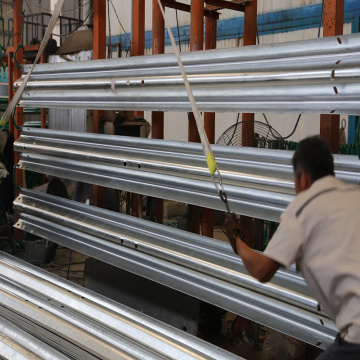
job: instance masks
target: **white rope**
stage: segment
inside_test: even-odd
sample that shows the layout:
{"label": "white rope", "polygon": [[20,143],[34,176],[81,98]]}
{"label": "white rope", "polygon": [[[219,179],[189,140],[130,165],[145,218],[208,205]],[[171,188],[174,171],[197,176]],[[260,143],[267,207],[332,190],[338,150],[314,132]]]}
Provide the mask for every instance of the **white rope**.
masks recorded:
{"label": "white rope", "polygon": [[18,90],[16,92],[12,100],[8,106],[0,121],[0,126],[2,127],[0,131],[2,131],[9,120],[10,116],[14,110],[17,104],[20,99],[28,81],[36,64],[40,58],[49,40],[56,23],[61,11],[64,1],[65,0],[58,0],[51,18],[50,20],[35,60],[30,70],[26,76]]}
{"label": "white rope", "polygon": [[[173,36],[172,31],[166,18],[164,9],[161,3],[161,0],[157,0],[158,4],[163,16],[164,20],[166,26],[173,46],[178,63],[183,79],[188,95],[191,106],[195,119],[201,142],[206,159],[209,170],[214,184],[218,192],[221,199],[225,204],[227,208],[228,212],[230,212],[219,169],[217,166],[213,153],[204,128],[203,121],[202,117],[197,105],[189,82],[181,59],[179,50],[178,50]],[[214,176],[216,172],[219,180],[220,189],[216,182]]]}

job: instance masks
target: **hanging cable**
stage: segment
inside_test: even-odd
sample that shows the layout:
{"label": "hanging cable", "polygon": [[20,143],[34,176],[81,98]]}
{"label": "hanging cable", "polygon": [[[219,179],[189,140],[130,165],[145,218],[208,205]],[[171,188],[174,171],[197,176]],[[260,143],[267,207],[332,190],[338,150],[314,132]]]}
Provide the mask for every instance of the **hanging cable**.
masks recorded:
{"label": "hanging cable", "polygon": [[110,4],[109,0],[107,0],[108,6],[107,5],[108,11],[108,22],[109,32],[109,36],[108,53],[108,58],[112,58],[112,52],[111,35],[111,29],[110,12]]}
{"label": "hanging cable", "polygon": [[360,160],[360,138],[359,140],[360,132],[360,119],[358,119],[358,122],[355,137],[356,135],[356,137],[355,141],[356,145],[357,154]]}
{"label": "hanging cable", "polygon": [[110,2],[112,6],[118,21],[127,39],[129,43],[128,49],[127,52],[127,56],[129,52],[130,51],[132,42],[131,41],[121,22],[118,15],[116,10],[115,8],[112,0],[110,0]]}
{"label": "hanging cable", "polygon": [[239,122],[240,113],[237,114],[237,119],[233,133],[230,139],[227,144],[228,145],[230,145],[234,137],[237,130],[237,129]]}
{"label": "hanging cable", "polygon": [[[185,69],[181,59],[180,53],[177,48],[170,26],[166,17],[164,9],[162,5],[161,0],[157,0],[160,9],[164,19],[165,24],[169,34],[172,45],[175,51],[175,53],[180,70],[184,83],[189,99],[190,104],[194,115],[196,124],[200,138],[206,160],[211,177],[211,179],[216,189],[221,200],[224,204],[229,214],[230,214],[230,211],[226,192],[225,191],[222,178],[213,153],[208,139],[204,128],[203,121],[201,114],[197,105],[195,99],[191,86],[187,77]],[[216,179],[218,182],[217,184]]]}
{"label": "hanging cable", "polygon": [[14,53],[14,59],[16,67],[21,71],[22,70],[17,61],[16,56],[19,49],[20,48],[22,48],[24,50],[23,42],[24,26],[24,19],[25,11],[23,10],[23,6],[24,0],[22,0],[21,10],[19,15],[22,15],[22,25],[21,38],[19,43]]}
{"label": "hanging cable", "polygon": [[322,4],[320,16],[319,22],[318,33],[318,38],[320,38],[320,34],[322,23],[324,11],[324,4],[325,0],[322,0]]}
{"label": "hanging cable", "polygon": [[15,164],[13,168],[12,178],[13,186],[15,190],[20,190],[22,185],[18,186],[16,185],[15,180],[15,172],[17,168],[20,168],[20,165],[19,164]]}
{"label": "hanging cable", "polygon": [[[178,15],[178,11],[177,6],[175,10],[176,12],[176,18],[177,26],[178,38],[178,42],[179,50],[181,53],[181,40],[179,26]],[[176,4],[176,0],[175,1],[175,6]]]}

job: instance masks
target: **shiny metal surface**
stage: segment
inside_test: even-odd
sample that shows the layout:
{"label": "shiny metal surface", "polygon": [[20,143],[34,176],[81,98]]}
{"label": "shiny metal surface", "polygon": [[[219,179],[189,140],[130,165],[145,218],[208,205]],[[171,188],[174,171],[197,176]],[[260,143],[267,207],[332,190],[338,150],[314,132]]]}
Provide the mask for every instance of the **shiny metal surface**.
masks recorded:
{"label": "shiny metal surface", "polygon": [[[4,253],[0,253],[0,288],[2,305],[20,315],[30,323],[35,322],[45,327],[42,335],[50,336],[55,342],[59,340],[59,344],[54,343],[53,347],[65,346],[68,340],[67,349],[61,348],[61,352],[67,350],[69,355],[74,355],[74,358],[83,360],[96,358],[105,359],[222,359],[241,359],[236,356],[185,333],[103,297],[76,285],[63,280],[23,262]],[[65,340],[56,339],[56,335],[61,335]],[[81,353],[84,349],[89,354]],[[46,331],[53,331],[52,335]],[[71,343],[77,346],[72,348]]]}
{"label": "shiny metal surface", "polygon": [[[0,306],[0,356],[10,360],[31,359],[38,359],[51,360],[55,359],[60,360],[67,360],[69,358],[38,338],[25,331],[26,325],[21,324],[23,319],[17,317],[15,313],[7,311],[9,316],[15,323],[8,320],[3,314],[6,309]],[[39,333],[37,333],[38,337]]]}
{"label": "shiny metal surface", "polygon": [[[360,114],[360,65],[358,59],[360,53],[358,33],[347,36],[270,45],[253,46],[226,50],[213,50],[182,55],[183,60],[196,101],[200,111],[222,112],[329,113]],[[21,106],[36,106],[62,108],[97,108],[117,110],[141,110],[190,111],[191,108],[175,56],[170,54],[127,59],[112,59],[72,64],[66,63],[38,65],[28,84],[20,102]]]}
{"label": "shiny metal surface", "polygon": [[[137,139],[136,145],[132,138],[115,136],[23,128],[22,137],[15,142],[15,149],[20,155],[21,168],[29,170],[138,193],[225,211],[225,206],[219,199],[210,178],[201,145],[197,144],[148,139]],[[293,152],[287,151],[263,149],[250,149],[239,147],[213,146],[213,151],[221,172],[231,211],[236,213],[278,222],[281,213],[294,197],[293,171],[291,163]],[[360,160],[355,156],[335,156],[336,175],[346,181],[357,184],[360,182]]]}
{"label": "shiny metal surface", "polygon": [[[16,211],[21,212],[18,227],[111,264],[168,286],[289,334],[312,344],[320,343],[325,347],[331,342],[336,332],[334,325],[325,315],[317,312],[317,303],[309,297],[303,280],[293,273],[281,272],[274,282],[263,286],[247,275],[241,262],[232,253],[229,245],[217,241],[142,220],[137,219],[63,199],[29,191],[24,191],[14,203]],[[285,289],[283,285],[300,291]],[[321,326],[320,317],[325,324]]]}

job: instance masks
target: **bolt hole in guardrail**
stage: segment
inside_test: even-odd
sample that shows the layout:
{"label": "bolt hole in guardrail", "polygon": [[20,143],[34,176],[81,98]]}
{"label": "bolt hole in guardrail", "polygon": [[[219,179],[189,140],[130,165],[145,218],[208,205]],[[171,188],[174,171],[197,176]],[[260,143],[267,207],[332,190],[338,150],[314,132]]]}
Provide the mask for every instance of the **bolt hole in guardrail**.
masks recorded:
{"label": "bolt hole in guardrail", "polygon": [[341,60],[338,60],[335,64],[337,65],[341,63]]}
{"label": "bolt hole in guardrail", "polygon": [[139,248],[138,247],[138,245],[136,244],[134,244],[135,249]]}
{"label": "bolt hole in guardrail", "polygon": [[315,345],[318,347],[323,343],[320,341]]}
{"label": "bolt hole in guardrail", "polygon": [[332,69],[331,75],[331,79],[334,80],[335,78],[335,69]]}
{"label": "bolt hole in guardrail", "polygon": [[141,164],[138,164],[138,168],[141,169]]}
{"label": "bolt hole in guardrail", "polygon": [[337,87],[333,87],[335,94],[339,94],[338,93]]}
{"label": "bolt hole in guardrail", "polygon": [[125,166],[128,164],[125,162],[122,164]]}
{"label": "bolt hole in guardrail", "polygon": [[336,112],[336,110],[332,110],[330,113],[332,114]]}
{"label": "bolt hole in guardrail", "polygon": [[322,319],[319,319],[322,326],[323,325],[324,327],[324,323]]}
{"label": "bolt hole in guardrail", "polygon": [[337,40],[339,44],[342,44],[342,42],[341,38],[338,37]]}
{"label": "bolt hole in guardrail", "polygon": [[143,79],[141,82],[141,85],[144,85],[145,83],[145,81]]}

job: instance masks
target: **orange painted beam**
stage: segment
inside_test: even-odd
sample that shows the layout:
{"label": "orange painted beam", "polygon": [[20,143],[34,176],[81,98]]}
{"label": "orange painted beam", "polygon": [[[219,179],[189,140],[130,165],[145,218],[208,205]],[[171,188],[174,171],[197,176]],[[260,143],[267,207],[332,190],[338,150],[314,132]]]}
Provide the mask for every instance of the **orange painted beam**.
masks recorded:
{"label": "orange painted beam", "polygon": [[[252,45],[256,45],[257,31],[257,0],[254,0],[245,4],[244,27],[244,46]],[[244,113],[242,116],[243,125],[242,123],[242,146],[254,146],[254,123],[252,122],[254,119],[254,113]]]}
{"label": "orange painted beam", "polygon": [[[45,108],[41,108],[41,128],[45,129],[46,127],[47,112]],[[47,57],[46,50],[42,53],[41,58],[41,62],[42,64],[47,62]]]}
{"label": "orange painted beam", "polygon": [[[9,103],[10,103],[14,95],[14,58],[13,60],[14,53],[8,50],[8,93]],[[14,133],[14,126],[10,118],[9,123],[9,131],[13,133]]]}
{"label": "orange painted beam", "polygon": [[[152,5],[152,32],[153,36],[152,41],[152,54],[164,54],[165,48],[165,24],[164,19],[157,0],[153,0]],[[152,126],[151,133],[152,138],[157,139],[164,139],[164,112],[160,111],[152,111]],[[163,223],[163,199],[153,198],[151,206],[153,206],[152,213],[158,223]]]}
{"label": "orange painted beam", "polygon": [[[94,60],[106,58],[106,0],[94,0],[93,3],[93,56]],[[93,187],[93,205],[103,208],[105,207],[105,188],[95,185]],[[103,113],[103,110],[93,110],[93,133],[99,133],[99,120]]]}
{"label": "orange painted beam", "polygon": [[[203,50],[204,34],[204,0],[192,0],[191,3],[190,36],[190,51],[194,51]],[[188,205],[188,221],[192,221],[192,225],[191,232],[199,234],[200,232],[200,207],[192,205]],[[195,120],[193,113],[189,113],[188,118],[189,122],[188,135],[188,142],[200,142],[200,139]]]}
{"label": "orange painted beam", "polygon": [[[205,17],[205,50],[216,49],[217,27],[217,19],[214,15],[214,17]],[[204,208],[202,209],[203,213],[202,230],[203,235],[209,237],[213,238],[214,217],[214,213],[212,209]],[[215,113],[204,112],[204,128],[207,135],[208,139],[211,144],[215,144]]]}
{"label": "orange painted beam", "polygon": [[[325,0],[324,9],[324,18],[323,37],[343,35],[344,9],[344,0]],[[339,137],[340,115],[322,114],[320,117],[320,135],[327,140],[332,151],[335,154],[339,153]]]}

